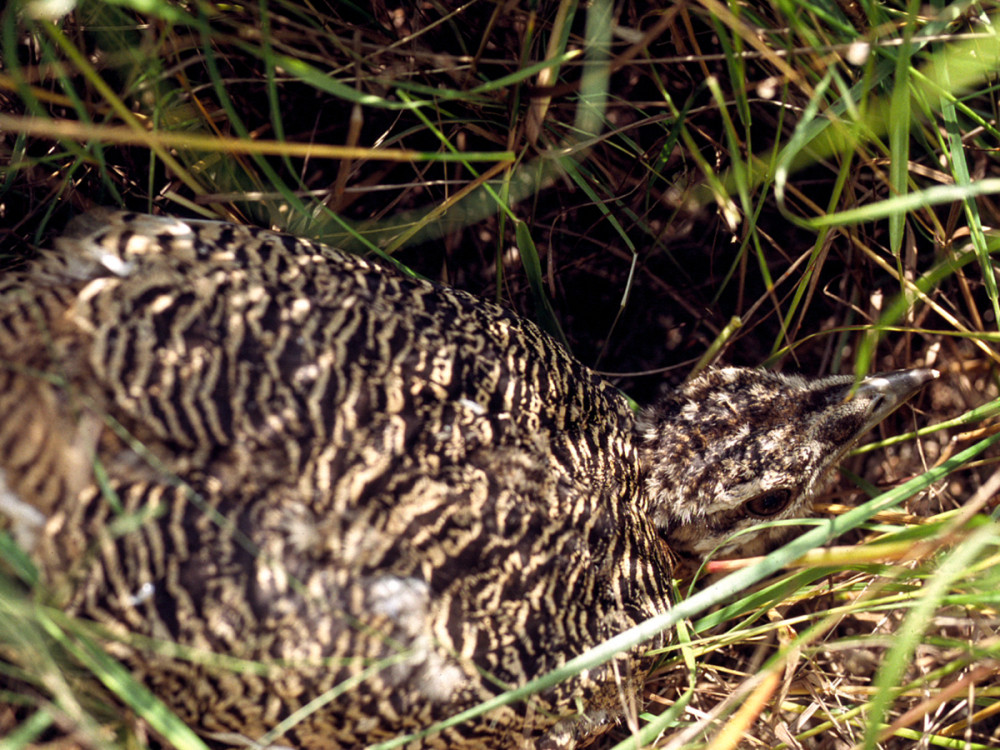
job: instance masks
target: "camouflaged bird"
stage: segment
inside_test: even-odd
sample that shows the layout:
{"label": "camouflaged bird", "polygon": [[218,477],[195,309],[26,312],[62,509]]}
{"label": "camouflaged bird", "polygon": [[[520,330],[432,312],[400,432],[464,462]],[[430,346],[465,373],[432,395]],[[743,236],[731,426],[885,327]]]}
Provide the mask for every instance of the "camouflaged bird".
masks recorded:
{"label": "camouflaged bird", "polygon": [[[636,416],[621,393],[572,358],[537,327],[502,307],[304,240],[230,224],[97,211],[81,217],[29,271],[5,277],[0,290],[0,508],[10,532],[32,554],[52,599],[69,612],[99,622],[110,632],[105,646],[199,733],[217,743],[326,748],[361,746],[415,732],[531,680],[670,606],[671,554],[700,556],[761,521],[808,515],[810,499],[829,470],[858,437],[936,374],[925,369],[866,379],[852,394],[849,376],[811,380],[746,369],[712,369]],[[615,724],[651,666],[646,644],[529,698],[416,740],[411,747],[488,748],[582,745]],[[781,529],[738,538],[743,551],[772,546]],[[149,648],[150,638],[184,648]]]}

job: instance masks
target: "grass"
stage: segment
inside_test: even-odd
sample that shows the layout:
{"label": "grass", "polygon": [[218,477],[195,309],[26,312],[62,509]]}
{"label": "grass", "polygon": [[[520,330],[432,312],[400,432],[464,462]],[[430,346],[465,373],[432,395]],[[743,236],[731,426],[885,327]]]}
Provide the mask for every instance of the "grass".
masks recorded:
{"label": "grass", "polygon": [[[1000,62],[995,3],[655,2],[423,3],[282,1],[232,4],[81,0],[70,15],[44,19],[31,2],[10,2],[0,16],[0,248],[6,267],[21,263],[73,214],[96,203],[164,213],[218,217],[265,225],[358,251],[380,253],[416,272],[502,301],[534,319],[640,403],[709,362],[760,365],[817,374],[935,366],[945,375],[883,428],[883,439],[857,453],[824,498],[833,509],[792,544],[708,587],[681,582],[677,608],[566,666],[582,670],[658,629],[673,627],[678,635],[647,684],[645,705],[600,747],[954,747],[999,747],[998,541],[994,497],[999,303],[994,271],[998,138],[995,81]],[[23,594],[25,584],[9,579],[1,597],[6,690],[0,702],[0,748],[33,746],[57,735],[87,747],[197,744],[92,644],[99,635]],[[98,682],[128,708],[124,713],[84,698]],[[23,582],[31,567],[8,546],[2,554]],[[499,698],[514,702],[541,685],[530,685]]]}

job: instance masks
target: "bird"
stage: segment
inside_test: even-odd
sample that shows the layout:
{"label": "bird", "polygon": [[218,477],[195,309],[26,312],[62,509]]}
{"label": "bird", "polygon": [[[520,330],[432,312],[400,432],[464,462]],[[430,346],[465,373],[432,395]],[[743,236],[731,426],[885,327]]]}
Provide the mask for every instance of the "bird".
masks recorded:
{"label": "bird", "polygon": [[[95,209],[76,218],[29,267],[0,278],[0,518],[37,567],[50,602],[103,628],[103,647],[203,738],[218,746],[352,748],[413,734],[558,668],[588,649],[671,607],[671,577],[678,560],[703,558],[716,550],[754,554],[782,542],[788,528],[766,523],[805,516],[832,469],[861,436],[938,374],[930,369],[813,378],[740,367],[710,368],[638,412],[618,389],[578,361],[533,323],[496,303],[309,240],[231,223]],[[527,698],[409,741],[408,748],[583,747],[616,724],[654,663],[646,643]]]}

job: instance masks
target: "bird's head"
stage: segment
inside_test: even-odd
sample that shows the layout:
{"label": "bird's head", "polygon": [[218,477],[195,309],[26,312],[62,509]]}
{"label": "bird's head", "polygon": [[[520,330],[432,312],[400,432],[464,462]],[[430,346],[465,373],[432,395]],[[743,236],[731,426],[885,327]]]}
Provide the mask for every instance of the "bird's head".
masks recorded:
{"label": "bird's head", "polygon": [[[637,424],[649,509],[654,524],[673,551],[685,556],[703,557],[740,532],[767,522],[810,515],[812,500],[835,464],[859,438],[939,373],[928,369],[898,371],[866,378],[856,385],[851,375],[813,379],[746,368],[710,369],[644,411]],[[788,529],[773,526],[740,535],[722,547],[723,552],[747,555],[762,554],[788,538]]]}

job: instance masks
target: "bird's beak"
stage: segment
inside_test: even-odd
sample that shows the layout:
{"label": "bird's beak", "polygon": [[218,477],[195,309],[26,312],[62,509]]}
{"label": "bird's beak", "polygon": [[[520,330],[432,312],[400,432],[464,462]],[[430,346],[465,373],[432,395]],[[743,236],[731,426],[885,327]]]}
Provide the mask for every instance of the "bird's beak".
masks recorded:
{"label": "bird's beak", "polygon": [[872,410],[864,428],[860,434],[875,426],[907,400],[927,383],[940,377],[939,371],[927,368],[902,370],[874,375],[865,378],[852,390],[848,397],[853,398],[863,397],[872,400]]}

